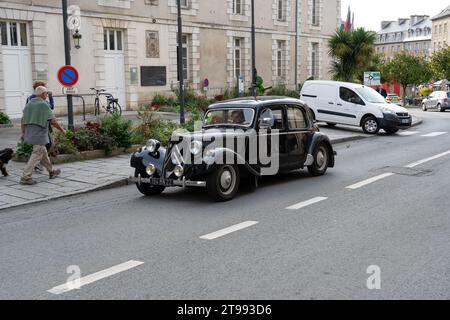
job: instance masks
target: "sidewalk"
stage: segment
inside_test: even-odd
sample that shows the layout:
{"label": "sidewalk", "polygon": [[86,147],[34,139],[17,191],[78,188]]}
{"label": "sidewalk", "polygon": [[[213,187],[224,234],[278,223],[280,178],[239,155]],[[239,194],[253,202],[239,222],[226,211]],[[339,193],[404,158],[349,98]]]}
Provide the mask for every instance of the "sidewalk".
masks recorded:
{"label": "sidewalk", "polygon": [[[61,176],[54,180],[50,180],[46,172],[42,174],[35,174],[34,177],[39,183],[34,186],[24,186],[19,183],[25,164],[11,161],[7,166],[10,176],[6,178],[0,175],[0,210],[70,196],[94,191],[104,189],[127,185],[129,176],[134,174],[134,170],[129,165],[130,155],[122,155],[122,156],[65,164],[54,166],[63,170]],[[325,126],[321,126],[321,131],[329,136],[333,144],[363,139],[368,138],[373,136],[363,134],[361,128],[356,128],[339,126],[335,128],[329,128]],[[0,129],[0,148],[4,148],[8,146],[16,147],[19,128],[14,128]],[[415,118],[414,125],[422,123],[420,119]]]}

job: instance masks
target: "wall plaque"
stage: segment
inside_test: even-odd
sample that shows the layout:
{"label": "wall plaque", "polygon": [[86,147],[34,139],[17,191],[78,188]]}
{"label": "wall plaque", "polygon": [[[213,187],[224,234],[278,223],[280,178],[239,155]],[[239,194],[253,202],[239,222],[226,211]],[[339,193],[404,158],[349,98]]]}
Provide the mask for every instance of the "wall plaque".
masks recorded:
{"label": "wall plaque", "polygon": [[167,80],[166,71],[166,67],[164,66],[141,66],[141,86],[166,86]]}

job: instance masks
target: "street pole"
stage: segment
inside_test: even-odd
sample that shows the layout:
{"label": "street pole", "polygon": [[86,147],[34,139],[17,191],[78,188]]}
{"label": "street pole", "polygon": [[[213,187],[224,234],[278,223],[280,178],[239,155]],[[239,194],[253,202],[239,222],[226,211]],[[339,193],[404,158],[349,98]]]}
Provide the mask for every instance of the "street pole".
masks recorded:
{"label": "street pole", "polygon": [[295,12],[296,16],[295,21],[296,26],[295,27],[295,76],[294,74],[295,91],[299,90],[298,89],[298,32],[299,34],[298,25],[298,10],[299,0],[296,0]]}
{"label": "street pole", "polygon": [[255,13],[254,0],[252,0],[251,3],[252,24],[251,30],[252,38],[252,93],[255,98],[256,98],[257,94],[256,89],[256,80],[257,76],[256,63],[256,54],[255,33]]}
{"label": "street pole", "polygon": [[183,69],[182,50],[182,29],[181,6],[181,0],[177,0],[178,14],[178,53],[177,57],[178,73],[179,82],[180,104],[180,124],[185,124],[185,108],[184,85],[184,73]]}
{"label": "street pole", "polygon": [[[69,29],[67,25],[68,18],[68,14],[67,10],[68,6],[67,0],[62,0],[63,19],[64,35],[65,57],[65,64],[67,65],[71,65],[71,57],[70,52],[71,48],[70,43],[70,33]],[[74,129],[73,106],[73,100],[72,95],[67,95],[68,117],[68,126],[69,130],[73,131]]]}

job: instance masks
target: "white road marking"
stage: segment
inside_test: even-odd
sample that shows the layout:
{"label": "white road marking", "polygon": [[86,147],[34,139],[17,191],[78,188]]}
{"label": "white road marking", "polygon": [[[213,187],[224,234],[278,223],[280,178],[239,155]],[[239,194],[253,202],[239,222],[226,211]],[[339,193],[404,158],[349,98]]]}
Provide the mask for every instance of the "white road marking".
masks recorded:
{"label": "white road marking", "polygon": [[406,131],[402,132],[399,132],[398,135],[403,136],[408,136],[415,135],[419,133],[418,131]]}
{"label": "white road marking", "polygon": [[424,137],[434,137],[444,135],[448,133],[449,132],[434,132],[427,134],[421,136]]}
{"label": "white road marking", "polygon": [[252,221],[248,221],[240,224],[235,225],[209,234],[202,236],[199,238],[206,240],[213,240],[224,236],[237,231],[253,226],[259,223],[260,222]]}
{"label": "white road marking", "polygon": [[425,163],[432,161],[450,154],[450,150],[445,152],[428,158],[421,160],[418,161],[410,164],[404,167],[409,168],[413,168]]}
{"label": "white road marking", "polygon": [[131,260],[122,264],[117,265],[93,274],[83,277],[76,281],[77,282],[79,283],[79,287],[75,288],[73,284],[75,281],[69,282],[59,286],[58,286],[46,291],[48,292],[57,295],[68,292],[73,290],[78,289],[84,286],[103,279],[136,267],[140,265],[145,264],[143,262]]}
{"label": "white road marking", "polygon": [[315,197],[315,198],[302,202],[286,208],[286,210],[298,210],[305,207],[315,204],[328,199],[327,197]]}
{"label": "white road marking", "polygon": [[363,181],[352,185],[345,188],[354,190],[365,186],[383,179],[394,175],[394,173],[386,173]]}

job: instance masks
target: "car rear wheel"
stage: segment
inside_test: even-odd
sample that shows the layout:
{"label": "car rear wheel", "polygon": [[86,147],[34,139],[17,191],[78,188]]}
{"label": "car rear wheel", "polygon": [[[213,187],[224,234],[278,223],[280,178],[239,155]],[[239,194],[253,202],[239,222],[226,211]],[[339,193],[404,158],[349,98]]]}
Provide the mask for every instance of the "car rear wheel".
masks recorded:
{"label": "car rear wheel", "polygon": [[[163,186],[158,186],[145,183],[136,183],[137,188],[142,194],[147,196],[158,195],[162,193],[165,189],[165,187]],[[139,175],[139,174],[138,170],[135,170],[135,175],[133,175],[137,178]]]}
{"label": "car rear wheel", "polygon": [[327,146],[323,143],[322,143],[317,146],[316,147],[313,154],[314,162],[311,166],[308,166],[308,170],[311,175],[314,176],[321,176],[325,174],[328,168],[329,162],[329,150]]}
{"label": "car rear wheel", "polygon": [[425,104],[423,102],[422,107],[422,109],[425,113],[427,110],[427,108]]}
{"label": "car rear wheel", "polygon": [[439,112],[443,112],[446,111],[442,108],[441,104],[438,104],[437,107],[437,111]]}
{"label": "car rear wheel", "polygon": [[380,129],[378,121],[375,117],[371,116],[369,116],[363,120],[362,127],[364,133],[369,134],[376,134],[378,133]]}
{"label": "car rear wheel", "polygon": [[209,194],[215,201],[220,202],[228,201],[234,198],[239,188],[240,180],[240,175],[237,166],[233,165],[219,165],[213,173],[208,176],[207,181],[207,189]]}

